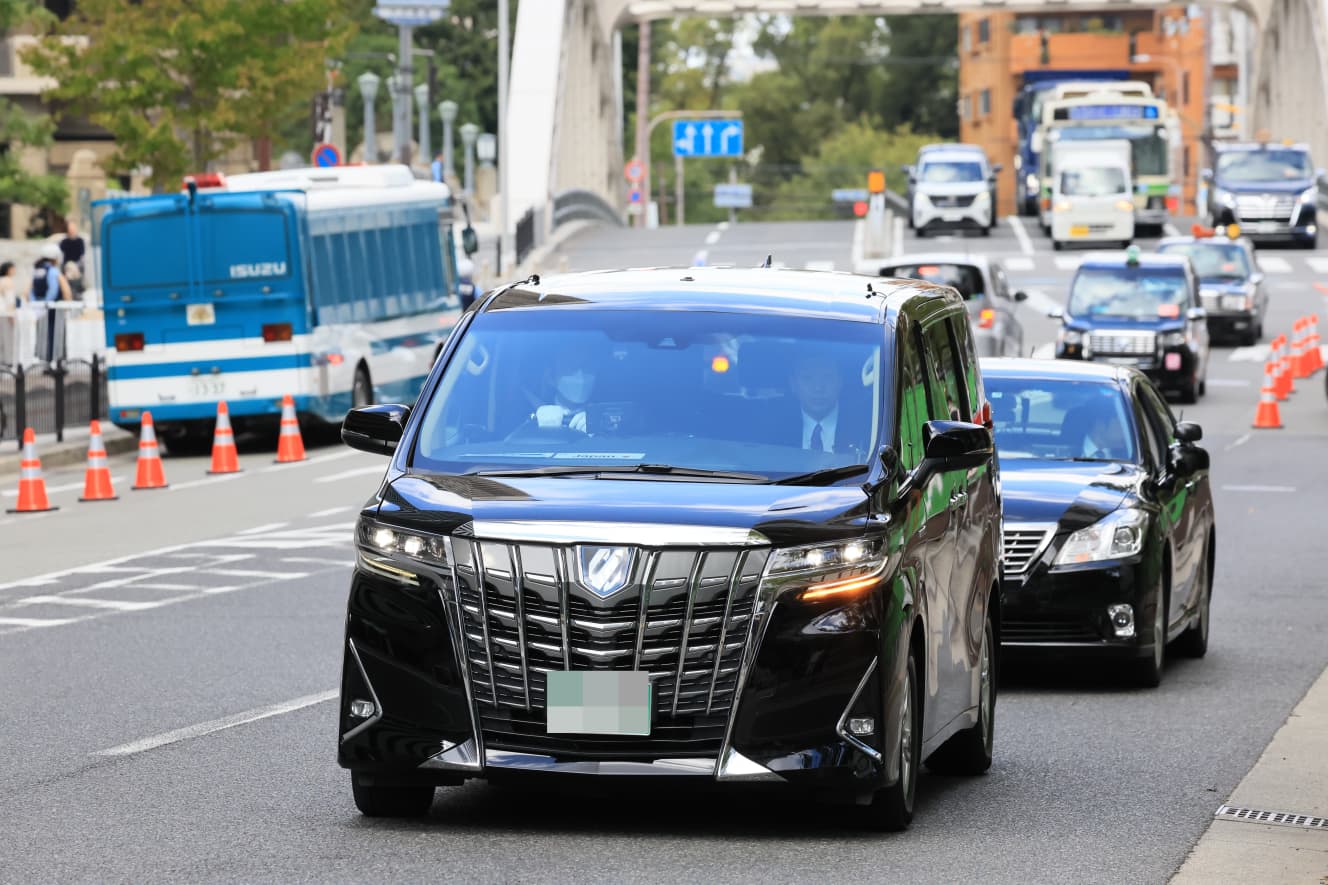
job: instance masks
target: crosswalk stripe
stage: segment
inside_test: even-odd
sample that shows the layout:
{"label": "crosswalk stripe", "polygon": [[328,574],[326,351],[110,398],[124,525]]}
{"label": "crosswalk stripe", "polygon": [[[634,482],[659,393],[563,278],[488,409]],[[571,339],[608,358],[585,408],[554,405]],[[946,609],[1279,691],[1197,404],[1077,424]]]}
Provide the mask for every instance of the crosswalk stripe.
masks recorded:
{"label": "crosswalk stripe", "polygon": [[833,271],[835,268],[835,264],[833,261],[819,260],[814,261],[809,261],[805,263],[805,270],[822,271]]}
{"label": "crosswalk stripe", "polygon": [[66,605],[80,607],[104,609],[119,611],[138,611],[158,607],[172,601],[168,600],[146,602],[97,599],[80,597],[46,595],[30,597],[18,600],[14,604],[23,605]]}
{"label": "crosswalk stripe", "polygon": [[1322,274],[1328,274],[1328,257],[1310,257],[1305,259],[1307,263],[1314,272]]}
{"label": "crosswalk stripe", "polygon": [[1292,270],[1290,263],[1285,259],[1277,256],[1259,256],[1258,263],[1261,269],[1266,273],[1273,273],[1277,274],[1290,273]]}
{"label": "crosswalk stripe", "polygon": [[1060,270],[1072,270],[1077,269],[1083,258],[1072,256],[1061,256],[1054,256],[1055,267]]}
{"label": "crosswalk stripe", "polygon": [[1228,355],[1228,360],[1235,362],[1263,362],[1267,360],[1270,349],[1268,345],[1255,345],[1251,346],[1243,346],[1234,348]]}
{"label": "crosswalk stripe", "polygon": [[1025,256],[1017,256],[1005,259],[1003,263],[1007,271],[1020,272],[1032,271],[1035,266],[1033,258]]}
{"label": "crosswalk stripe", "polygon": [[13,626],[34,628],[56,626],[71,623],[79,619],[44,619],[0,617],[0,626]]}

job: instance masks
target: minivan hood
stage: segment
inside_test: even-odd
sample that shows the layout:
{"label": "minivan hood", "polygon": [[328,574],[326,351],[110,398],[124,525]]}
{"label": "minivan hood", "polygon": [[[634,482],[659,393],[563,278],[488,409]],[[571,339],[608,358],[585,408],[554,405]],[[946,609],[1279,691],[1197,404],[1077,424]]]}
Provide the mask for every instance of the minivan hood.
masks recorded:
{"label": "minivan hood", "polygon": [[1229,182],[1219,180],[1215,185],[1221,190],[1232,193],[1241,194],[1251,193],[1258,194],[1298,194],[1315,186],[1315,181],[1308,179],[1279,179],[1257,182]]}
{"label": "minivan hood", "polygon": [[1004,519],[1008,528],[1017,523],[1060,523],[1063,528],[1075,529],[1091,524],[1121,506],[1124,501],[1135,494],[1146,474],[1136,465],[1112,462],[1080,462],[1034,459],[1002,459],[1000,467]]}
{"label": "minivan hood", "polygon": [[391,478],[382,493],[378,513],[389,522],[445,535],[473,520],[481,521],[646,523],[755,529],[777,544],[804,543],[861,533],[867,512],[867,497],[858,485],[820,487],[678,481],[652,477],[648,479],[596,479],[589,477],[487,477],[411,473]]}
{"label": "minivan hood", "polygon": [[984,182],[959,182],[957,183],[921,183],[916,186],[917,193],[930,197],[935,196],[960,196],[975,195],[988,191],[988,185]]}

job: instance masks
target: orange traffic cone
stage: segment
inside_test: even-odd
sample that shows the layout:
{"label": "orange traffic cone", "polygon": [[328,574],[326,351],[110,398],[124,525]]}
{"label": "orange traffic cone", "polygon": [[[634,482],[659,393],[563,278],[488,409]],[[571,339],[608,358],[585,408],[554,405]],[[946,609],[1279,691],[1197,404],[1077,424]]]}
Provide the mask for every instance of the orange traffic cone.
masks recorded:
{"label": "orange traffic cone", "polygon": [[1325,367],[1322,354],[1319,335],[1317,329],[1317,314],[1311,314],[1308,319],[1309,327],[1309,368],[1312,375]]}
{"label": "orange traffic cone", "polygon": [[92,420],[90,430],[90,440],[88,454],[88,462],[85,478],[85,489],[80,501],[93,501],[116,500],[117,497],[114,492],[99,421]]}
{"label": "orange traffic cone", "polygon": [[1292,360],[1291,366],[1294,380],[1303,380],[1309,377],[1307,369],[1307,351],[1306,347],[1307,325],[1303,317],[1297,319],[1293,325]]}
{"label": "orange traffic cone", "polygon": [[1274,387],[1276,383],[1277,370],[1272,361],[1267,361],[1265,367],[1265,377],[1255,418],[1252,427],[1256,429],[1278,429],[1282,428]]}
{"label": "orange traffic cone", "polygon": [[1276,398],[1280,401],[1285,401],[1289,395],[1295,392],[1293,376],[1291,369],[1291,360],[1288,350],[1288,342],[1285,334],[1278,336],[1273,343],[1273,359],[1276,365],[1276,379],[1274,389]]}
{"label": "orange traffic cone", "polygon": [[164,475],[164,470],[155,433],[155,429],[151,413],[144,411],[142,418],[142,426],[135,482],[131,490],[143,490],[164,488],[168,485]]}
{"label": "orange traffic cone", "polygon": [[214,434],[211,468],[208,474],[226,474],[239,472],[238,454],[230,422],[227,404],[223,401],[218,403],[216,428]]}
{"label": "orange traffic cone", "polygon": [[50,505],[36,447],[34,431],[29,427],[24,431],[17,506],[6,510],[9,513],[44,512],[59,509]]}
{"label": "orange traffic cone", "polygon": [[292,396],[288,394],[283,397],[277,457],[275,463],[285,463],[303,461],[306,457]]}

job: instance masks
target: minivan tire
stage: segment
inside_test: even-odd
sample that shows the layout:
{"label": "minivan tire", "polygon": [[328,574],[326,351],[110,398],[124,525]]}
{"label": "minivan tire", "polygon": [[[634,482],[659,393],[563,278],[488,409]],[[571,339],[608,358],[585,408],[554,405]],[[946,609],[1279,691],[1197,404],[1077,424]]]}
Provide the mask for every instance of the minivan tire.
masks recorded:
{"label": "minivan tire", "polygon": [[360,812],[366,816],[393,818],[422,816],[428,813],[434,798],[435,788],[430,785],[389,786],[368,784],[352,773],[352,789],[354,801]]}
{"label": "minivan tire", "polygon": [[906,683],[902,698],[904,708],[900,717],[901,735],[898,748],[900,775],[895,784],[876,792],[871,803],[865,810],[872,829],[894,832],[906,829],[912,821],[920,757],[922,722],[918,686],[918,667],[916,650],[910,646],[906,670]]}
{"label": "minivan tire", "polygon": [[980,651],[979,676],[980,680],[978,722],[948,739],[926,762],[928,769],[939,774],[973,776],[982,774],[989,770],[993,760],[995,710],[997,694],[997,657],[999,650],[995,640],[995,631],[990,613],[984,626],[983,645]]}

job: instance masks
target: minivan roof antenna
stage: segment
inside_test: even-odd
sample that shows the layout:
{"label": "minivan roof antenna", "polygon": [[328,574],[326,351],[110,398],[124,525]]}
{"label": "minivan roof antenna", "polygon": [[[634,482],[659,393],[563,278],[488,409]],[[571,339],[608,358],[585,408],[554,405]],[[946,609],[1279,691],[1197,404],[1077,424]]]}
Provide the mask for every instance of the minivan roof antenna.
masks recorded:
{"label": "minivan roof antenna", "polygon": [[773,263],[773,255],[768,253],[764,261],[760,266],[762,268],[768,269],[772,267]]}

